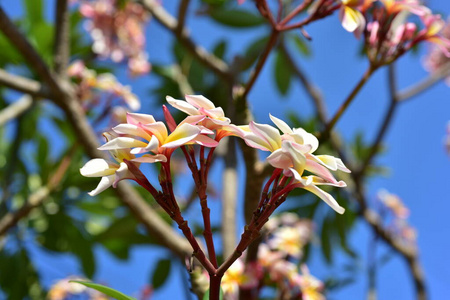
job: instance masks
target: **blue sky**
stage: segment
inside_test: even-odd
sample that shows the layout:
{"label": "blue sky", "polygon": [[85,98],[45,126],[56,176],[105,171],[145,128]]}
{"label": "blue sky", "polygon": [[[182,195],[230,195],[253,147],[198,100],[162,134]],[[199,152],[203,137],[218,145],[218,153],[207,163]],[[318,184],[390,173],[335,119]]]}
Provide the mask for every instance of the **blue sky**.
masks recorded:
{"label": "blue sky", "polygon": [[[419,232],[418,243],[431,299],[442,299],[450,293],[450,266],[447,253],[450,248],[450,221],[448,217],[450,188],[449,179],[450,161],[443,145],[447,123],[450,119],[450,90],[445,84],[440,83],[428,91],[400,105],[393,123],[386,137],[387,152],[378,158],[378,162],[390,168],[387,177],[373,178],[367,188],[367,193],[374,198],[380,187],[400,196],[411,210],[410,222]],[[329,114],[334,112],[366,69],[367,62],[357,56],[359,44],[352,35],[343,30],[336,16],[332,16],[324,21],[315,23],[306,29],[314,40],[309,44],[313,50],[312,58],[299,57],[297,61],[307,72],[310,78],[321,88],[327,103]],[[337,125],[344,138],[350,139],[358,131],[366,132],[365,138],[371,141],[388,105],[386,69],[381,69],[373,76]],[[151,247],[136,247],[128,262],[118,262],[103,249],[97,248],[98,268],[96,279],[129,294],[138,290],[149,281],[150,273],[157,258],[165,256],[165,252]],[[298,84],[292,85],[289,94],[284,98],[278,94],[274,85],[270,58],[249,97],[257,122],[269,123],[269,113],[283,119],[288,111],[294,111],[304,117],[312,115],[312,109],[304,92]],[[202,17],[194,17],[191,13],[187,21],[194,40],[208,49],[223,38],[231,40],[229,51],[237,54],[242,48],[242,44],[263,35],[269,29],[246,30],[242,32],[221,27]],[[412,283],[403,260],[397,256],[378,271],[379,299],[413,299]],[[79,272],[76,260],[67,256],[48,253],[31,246],[42,275],[47,285],[56,279]],[[156,62],[171,62],[166,49],[171,48],[172,36],[155,21],[151,21],[147,33],[150,60]],[[428,76],[421,63],[426,47],[421,47],[419,54],[404,56],[398,63],[398,79],[400,90]],[[149,104],[156,100],[147,92],[158,85],[158,81],[146,78],[131,80],[123,69],[117,73],[122,81],[131,85],[144,104],[142,111],[149,114],[157,108]],[[155,293],[155,299],[163,299],[167,297],[184,297],[182,281],[186,278],[181,266],[177,266],[178,270],[171,275],[172,285],[167,284]],[[367,278],[363,271],[355,284],[330,295],[330,299],[364,299],[366,294]],[[362,223],[355,228],[350,239],[352,246],[358,250],[362,257],[361,265],[365,263],[371,231]],[[309,270],[318,277],[323,279],[331,272],[339,272],[339,268],[327,268],[318,253],[313,255]],[[450,11],[450,1],[430,0],[428,5],[435,11],[448,15]],[[21,10],[17,1],[5,7],[16,16]],[[168,10],[173,12],[177,1],[162,1]],[[387,252],[387,248],[381,245],[378,253]],[[338,255],[338,261],[345,262],[345,255]],[[197,1],[193,1],[190,13],[197,7]],[[219,204],[214,203],[213,208],[218,214]],[[47,1],[47,6],[52,7],[54,1]]]}

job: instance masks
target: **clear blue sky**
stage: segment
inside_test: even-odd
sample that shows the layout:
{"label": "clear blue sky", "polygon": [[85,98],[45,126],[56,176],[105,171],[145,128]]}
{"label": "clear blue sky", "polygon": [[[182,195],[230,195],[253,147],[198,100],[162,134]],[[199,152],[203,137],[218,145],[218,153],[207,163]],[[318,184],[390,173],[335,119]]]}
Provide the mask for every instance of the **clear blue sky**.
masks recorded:
{"label": "clear blue sky", "polygon": [[[450,119],[450,89],[441,82],[428,91],[413,99],[402,104],[387,137],[387,152],[378,159],[381,164],[389,167],[390,171],[387,177],[373,179],[368,186],[368,194],[374,197],[379,188],[384,188],[400,196],[411,210],[410,222],[419,232],[418,244],[431,299],[445,299],[450,293],[450,262],[447,254],[450,248],[450,221],[448,217],[450,188],[449,180],[450,160],[444,149],[443,142],[447,123]],[[352,35],[342,29],[336,15],[322,22],[318,22],[307,28],[314,41],[310,43],[314,56],[298,60],[314,82],[322,89],[330,112],[334,112],[367,67],[367,62],[357,57],[359,44]],[[130,260],[126,263],[117,261],[101,248],[97,249],[98,269],[96,276],[97,281],[106,283],[130,295],[148,282],[156,258],[165,256],[165,252],[149,247],[138,247],[132,253]],[[381,120],[388,103],[385,70],[379,70],[362,91],[337,126],[345,138],[351,138],[358,131],[366,132],[366,138],[372,141],[374,132]],[[283,118],[288,111],[294,111],[303,116],[309,116],[312,112],[309,101],[301,88],[296,83],[282,102],[273,82],[270,60],[249,97],[257,122],[269,122],[269,113]],[[262,35],[266,31],[262,29],[241,32],[225,29],[202,17],[194,17],[191,13],[187,21],[194,39],[208,49],[223,37],[230,41],[230,53],[238,53],[242,48],[242,44]],[[399,258],[395,258],[378,271],[379,299],[413,299],[412,286],[405,263]],[[70,257],[46,252],[31,246],[46,284],[50,284],[56,279],[79,272],[76,261]],[[156,22],[152,21],[147,31],[149,56],[153,62],[170,62],[167,51],[171,46],[172,36]],[[403,57],[398,64],[398,77],[400,89],[406,87],[426,77],[427,73],[420,64],[427,47],[422,47],[419,54]],[[150,114],[156,108],[150,105],[155,100],[148,91],[157,86],[157,81],[146,78],[131,80],[122,71],[118,77],[124,82],[129,82],[144,104],[142,111]],[[182,282],[186,277],[180,265],[177,272],[172,272],[172,285],[167,284],[155,294],[154,299],[184,298]],[[362,271],[356,283],[329,295],[329,299],[364,299],[367,285],[366,274]],[[362,223],[354,229],[350,243],[362,255],[361,268],[364,264],[372,232]],[[329,272],[336,274],[341,270],[325,266],[318,251],[310,265],[311,273],[320,278],[325,278]],[[435,11],[450,15],[450,1],[429,0],[429,6]],[[16,16],[21,11],[18,2],[12,2],[3,5]],[[177,1],[163,1],[172,13]],[[197,1],[193,1],[191,12],[197,7]],[[340,254],[338,260],[344,262],[346,257]],[[380,247],[379,253],[385,253],[385,247]],[[51,8],[54,1],[46,1]]]}

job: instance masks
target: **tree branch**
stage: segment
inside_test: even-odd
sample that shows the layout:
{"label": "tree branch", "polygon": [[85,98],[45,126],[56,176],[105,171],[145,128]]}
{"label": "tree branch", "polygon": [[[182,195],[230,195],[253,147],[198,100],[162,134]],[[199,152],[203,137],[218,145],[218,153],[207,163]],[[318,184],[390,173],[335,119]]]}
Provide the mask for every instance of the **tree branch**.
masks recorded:
{"label": "tree branch", "polygon": [[189,37],[188,29],[185,28],[179,29],[178,21],[164,9],[158,1],[154,0],[137,0],[146,9],[152,14],[154,18],[175,35],[180,43],[197,59],[203,64],[223,79],[230,81],[231,77],[229,73],[229,67],[226,63],[203,48],[195,44]]}
{"label": "tree branch", "polygon": [[405,101],[425,91],[437,83],[445,77],[450,76],[450,62],[443,65],[438,69],[435,72],[431,73],[429,77],[410,87],[409,87],[402,91],[398,92],[397,99],[398,97],[398,101]]}
{"label": "tree branch", "polygon": [[390,103],[384,118],[382,124],[379,128],[378,132],[374,141],[369,151],[369,153],[359,168],[357,172],[358,174],[362,175],[370,164],[375,155],[378,153],[380,145],[393,119],[394,114],[398,106],[397,83],[395,72],[395,64],[388,65],[388,80],[390,95]]}
{"label": "tree branch", "polygon": [[34,48],[29,42],[22,34],[10,19],[0,5],[0,29],[4,34],[12,43],[18,50],[22,55],[25,60],[36,72],[41,79],[46,82],[53,92],[60,93],[61,91],[59,86],[54,76],[47,66],[41,57]]}
{"label": "tree branch", "polygon": [[225,169],[222,178],[223,185],[222,183],[223,190],[222,195],[222,224],[223,256],[227,257],[233,253],[237,243],[237,227],[236,215],[237,207],[237,193],[238,177],[236,168],[237,168],[235,140],[233,139],[227,139],[226,149],[226,153],[224,153]]}
{"label": "tree branch", "polygon": [[24,95],[18,100],[11,104],[0,112],[0,127],[2,126],[10,120],[11,120],[19,116],[27,110],[33,105],[33,100],[31,96],[29,95]]}
{"label": "tree branch", "polygon": [[11,74],[0,68],[0,88],[3,84],[3,86],[8,87],[15,90],[26,93],[32,96],[45,98],[49,99],[53,98],[48,88],[43,85],[37,81],[23,77]]}
{"label": "tree branch", "polygon": [[42,203],[59,184],[64,177],[64,175],[69,167],[72,160],[72,156],[76,146],[74,145],[67,155],[63,157],[56,171],[52,175],[49,180],[46,186],[41,187],[36,191],[29,196],[25,204],[21,208],[14,212],[8,213],[0,220],[0,239],[4,237],[4,236],[8,230],[16,225],[21,219],[25,217],[35,208],[41,205]]}
{"label": "tree branch", "polygon": [[65,76],[70,56],[70,13],[69,13],[67,0],[57,0],[55,14],[55,30],[54,53],[54,70],[57,75]]}
{"label": "tree branch", "polygon": [[[87,119],[85,113],[76,97],[70,82],[63,80],[59,82],[55,80],[53,75],[49,70],[37,52],[21,33],[17,29],[0,7],[0,28],[15,46],[43,80],[47,82],[51,91],[53,101],[64,110],[68,120],[87,153],[91,158],[101,157],[105,158],[105,154],[96,148],[99,146],[97,137]],[[150,234],[154,236],[164,245],[182,258],[192,254],[192,248],[189,243],[176,233],[140,196],[131,186],[128,182],[120,182],[116,191],[123,203],[129,208],[136,218],[142,222]]]}
{"label": "tree branch", "polygon": [[[359,215],[372,229],[375,233],[379,237],[405,259],[407,263],[416,288],[417,298],[421,300],[427,299],[424,275],[417,255],[417,250],[406,246],[388,231],[384,227],[380,217],[376,212],[368,208],[366,198],[363,189],[363,177],[361,172],[353,172],[346,180],[352,195],[360,205]],[[324,103],[321,97],[310,87],[314,86],[308,81],[306,77],[296,64],[285,48],[280,45],[280,49],[285,52],[292,68],[295,74],[303,85],[313,101],[320,121],[325,124],[327,117]],[[374,147],[378,148],[377,144],[381,141],[385,133],[392,118],[394,108],[389,108],[385,118],[374,143]],[[346,160],[344,150],[336,135],[331,133],[328,137],[333,148],[341,157],[350,169],[354,170]],[[390,91],[393,92],[395,88],[395,82],[393,69],[390,70]],[[399,100],[399,94],[391,94],[391,106]]]}

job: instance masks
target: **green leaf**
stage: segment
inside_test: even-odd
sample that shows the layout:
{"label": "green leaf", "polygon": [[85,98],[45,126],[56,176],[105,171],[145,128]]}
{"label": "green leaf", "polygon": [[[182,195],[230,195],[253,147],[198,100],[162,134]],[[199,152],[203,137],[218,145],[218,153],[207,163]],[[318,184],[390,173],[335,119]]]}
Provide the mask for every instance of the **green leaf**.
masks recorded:
{"label": "green leaf", "polygon": [[166,281],[170,273],[171,265],[171,260],[169,259],[163,259],[158,262],[158,263],[153,273],[151,282],[154,289],[157,289],[161,287]]}
{"label": "green leaf", "polygon": [[311,51],[306,41],[303,39],[297,34],[294,34],[290,36],[292,36],[292,40],[299,51],[299,52],[305,56],[309,56],[311,55]]}
{"label": "green leaf", "polygon": [[330,229],[331,229],[330,225],[331,225],[330,221],[327,219],[325,219],[323,225],[322,224],[321,237],[321,249],[327,263],[331,264],[332,262],[332,248]]}
{"label": "green leaf", "polygon": [[240,67],[241,67],[242,72],[250,68],[255,62],[259,56],[262,52],[269,39],[266,35],[252,42],[247,48],[244,55],[243,60]]}
{"label": "green leaf", "polygon": [[227,48],[227,44],[225,40],[221,40],[214,48],[213,51],[214,55],[222,59],[223,59],[224,56],[226,52]]}
{"label": "green leaf", "polygon": [[94,289],[118,300],[136,300],[136,298],[130,297],[118,291],[106,286],[89,282],[77,281],[69,281],[72,282],[78,283],[90,288]]}
{"label": "green leaf", "polygon": [[221,24],[226,26],[239,28],[246,27],[253,27],[261,25],[265,23],[265,20],[261,16],[253,14],[248,11],[240,9],[232,9],[228,10],[218,9],[213,9],[209,15],[217,22]]}
{"label": "green leaf", "polygon": [[43,13],[43,0],[23,0],[23,4],[25,8],[26,13],[26,17],[32,26],[33,26],[38,23],[43,22],[44,18]]}
{"label": "green leaf", "polygon": [[275,60],[274,71],[276,85],[278,89],[282,95],[286,95],[289,89],[292,77],[292,69],[285,57],[282,51],[277,51]]}

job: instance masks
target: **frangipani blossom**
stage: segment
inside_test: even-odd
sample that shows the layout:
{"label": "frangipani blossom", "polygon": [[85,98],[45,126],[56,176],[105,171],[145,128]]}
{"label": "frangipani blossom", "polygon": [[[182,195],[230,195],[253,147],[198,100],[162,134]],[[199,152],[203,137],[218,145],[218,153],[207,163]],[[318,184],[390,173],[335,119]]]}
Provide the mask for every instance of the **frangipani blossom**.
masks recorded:
{"label": "frangipani blossom", "polygon": [[[425,58],[423,62],[425,69],[430,72],[435,72],[443,68],[447,65],[450,65],[450,56],[447,56],[444,48],[435,44],[432,44],[428,54]],[[450,18],[448,18],[444,27],[440,32],[443,38],[450,41]],[[450,85],[450,75],[448,75],[445,81],[448,87]]]}
{"label": "frangipani blossom", "polygon": [[364,4],[364,0],[341,0],[342,4],[339,13],[339,18],[345,30],[349,32],[353,32],[358,39],[364,30],[366,22],[364,15],[360,12],[359,7]]}
{"label": "frangipani blossom", "polygon": [[185,122],[180,123],[173,132],[169,134],[165,124],[163,122],[157,121],[151,115],[139,114],[127,114],[127,124],[121,124],[113,128],[116,133],[122,135],[108,142],[99,148],[101,150],[132,149],[129,153],[136,154],[150,153],[134,159],[133,161],[140,162],[147,162],[152,163],[156,161],[167,161],[175,149],[183,145],[196,143],[210,147],[215,147],[218,143],[212,139],[200,134],[204,131],[201,127]]}
{"label": "frangipani blossom", "polygon": [[[281,136],[277,129],[269,125],[251,122],[247,130],[242,136],[248,146],[265,151],[273,152],[267,157],[267,161],[275,168],[282,169],[284,176],[293,177],[300,186],[318,196],[339,213],[342,214],[344,210],[335,200],[331,195],[317,187],[317,185],[330,185],[338,187],[344,187],[347,185],[342,181],[337,181],[328,169],[335,170],[341,170],[345,172],[351,172],[340,159],[327,155],[322,155],[316,156],[312,154],[318,147],[318,141],[316,137],[300,128],[292,129],[283,121],[270,115],[271,119],[283,133]],[[315,174],[308,176],[302,176],[305,170]]]}
{"label": "frangipani blossom", "polygon": [[441,33],[445,27],[445,22],[440,15],[434,15],[430,14],[421,17],[422,20],[425,26],[425,28],[418,33],[418,40],[425,40],[434,44],[439,47],[442,52],[446,57],[450,57],[450,40],[446,37],[441,35]]}
{"label": "frangipani blossom", "polygon": [[[124,160],[135,161],[135,156],[130,153],[129,149],[116,149],[108,149],[115,161],[107,160],[99,158],[92,159],[85,164],[80,170],[81,175],[88,177],[102,177],[100,182],[94,190],[88,193],[89,195],[94,196],[102,192],[111,186],[115,187],[120,180],[125,179],[135,179],[135,177],[128,169],[128,167]],[[115,134],[103,133],[107,141],[112,141],[117,138]],[[153,157],[154,161],[162,161],[165,159],[162,155],[158,157]]]}
{"label": "frangipani blossom", "polygon": [[242,259],[240,258],[235,261],[225,273],[222,279],[221,284],[221,288],[228,299],[237,299],[239,287],[245,288],[249,288],[256,287],[259,282],[259,277],[258,273],[256,269],[248,268],[250,265],[246,267]]}
{"label": "frangipani blossom", "polygon": [[166,99],[169,104],[175,108],[191,116],[204,116],[206,117],[197,123],[207,128],[216,131],[216,141],[226,136],[233,135],[238,135],[239,128],[232,124],[229,118],[225,117],[224,110],[220,107],[216,107],[212,101],[201,95],[185,95],[186,101],[174,99],[173,97],[167,96]]}
{"label": "frangipani blossom", "polygon": [[310,274],[308,267],[303,263],[300,268],[302,274],[296,274],[294,281],[300,289],[302,293],[302,300],[326,300],[322,293],[324,286],[322,282]]}

